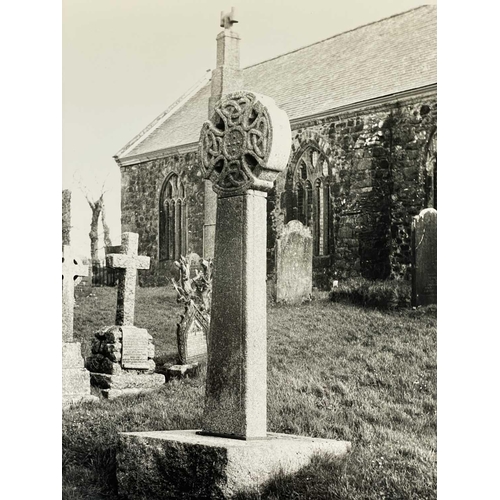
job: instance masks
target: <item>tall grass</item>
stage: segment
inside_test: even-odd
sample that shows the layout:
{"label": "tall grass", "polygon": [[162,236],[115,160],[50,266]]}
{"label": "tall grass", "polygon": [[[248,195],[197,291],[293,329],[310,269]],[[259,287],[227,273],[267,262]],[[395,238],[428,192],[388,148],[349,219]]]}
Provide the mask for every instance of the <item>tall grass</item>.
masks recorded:
{"label": "tall grass", "polygon": [[[263,498],[274,499],[306,498],[311,499],[436,499],[436,314],[433,308],[415,311],[386,312],[322,300],[298,306],[274,306],[268,308],[268,431],[352,441],[353,449],[346,459],[336,461],[320,455],[295,475],[278,474],[259,492],[241,492],[239,499]],[[200,428],[204,388],[204,374],[195,380],[171,381],[154,393],[72,407],[63,413],[63,497],[68,500],[105,499],[117,500],[114,455],[119,431],[131,431]],[[159,362],[174,360],[176,353],[175,324],[182,309],[172,292],[165,288],[137,289],[136,325],[147,328],[154,337]],[[94,289],[93,296],[81,298],[75,314],[75,336],[82,341],[84,355],[89,355],[89,341],[95,328],[114,322],[113,312],[116,290]]]}

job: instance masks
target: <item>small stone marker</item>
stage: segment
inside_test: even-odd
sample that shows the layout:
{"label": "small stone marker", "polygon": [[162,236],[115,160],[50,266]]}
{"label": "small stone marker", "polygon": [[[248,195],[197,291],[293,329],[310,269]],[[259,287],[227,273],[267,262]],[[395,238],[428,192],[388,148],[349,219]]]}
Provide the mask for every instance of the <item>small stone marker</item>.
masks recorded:
{"label": "small stone marker", "polygon": [[310,229],[297,220],[293,220],[287,223],[276,243],[276,301],[293,304],[302,302],[310,299],[312,294],[312,260],[313,256],[312,245],[312,235]]}
{"label": "small stone marker", "polygon": [[420,215],[414,217],[412,223],[412,242],[413,264],[412,289],[412,306],[418,306],[432,304],[437,304],[437,210],[429,208],[420,212]]}
{"label": "small stone marker", "polygon": [[207,355],[207,332],[209,328],[209,320],[198,308],[192,301],[186,309],[181,321],[178,326],[178,331],[177,335],[179,358],[181,365],[192,364],[206,361]]}
{"label": "small stone marker", "polygon": [[174,365],[164,365],[168,378],[181,378],[195,376],[199,373],[199,364],[205,362],[207,358],[207,339],[210,321],[210,317],[212,286],[212,264],[211,260],[200,259],[196,254],[190,254],[186,257],[182,256],[175,263],[179,271],[179,280],[171,280],[178,295],[178,302],[185,303],[184,312],[177,326],[178,364]]}
{"label": "small stone marker", "polygon": [[121,254],[110,254],[106,256],[108,267],[122,269],[121,275],[118,282],[116,324],[105,328],[96,333],[92,346],[92,355],[86,359],[86,367],[91,371],[91,383],[100,389],[105,398],[113,398],[125,394],[132,394],[153,389],[166,381],[164,375],[155,373],[154,350],[153,338],[145,329],[134,326],[135,294],[138,269],[148,269],[150,261],[149,257],[138,256],[138,233],[124,233],[122,237]]}
{"label": "small stone marker", "polygon": [[73,342],[73,325],[75,300],[74,295],[74,287],[77,281],[88,274],[88,267],[83,265],[72,253],[70,246],[63,245],[62,270],[62,371],[62,396],[63,408],[80,401],[98,399],[90,394],[90,374],[84,367],[80,342]]}
{"label": "small stone marker", "polygon": [[[148,500],[169,498],[231,498],[244,489],[258,487],[271,478],[280,468],[291,474],[310,462],[311,458],[320,451],[335,456],[345,455],[350,449],[349,442],[267,433],[267,342],[266,319],[266,191],[272,188],[274,178],[286,165],[290,150],[291,136],[288,118],[269,98],[245,91],[227,95],[216,105],[213,119],[203,125],[200,141],[200,156],[203,172],[213,183],[213,188],[218,194],[212,305],[208,346],[207,378],[202,430],[121,433],[117,472],[119,493],[132,500],[143,499],[146,484]],[[185,480],[197,469],[190,483]]]}
{"label": "small stone marker", "polygon": [[118,268],[123,270],[118,283],[117,306],[116,317],[116,325],[134,325],[135,298],[138,269],[149,269],[150,263],[150,258],[146,256],[138,256],[138,233],[125,232],[122,236],[121,254],[110,254],[106,256],[107,267]]}
{"label": "small stone marker", "polygon": [[88,266],[83,265],[79,259],[72,254],[70,246],[64,244],[63,248],[62,265],[62,337],[64,342],[71,342],[73,338],[74,308],[75,299],[74,292],[75,286],[81,278],[88,275]]}

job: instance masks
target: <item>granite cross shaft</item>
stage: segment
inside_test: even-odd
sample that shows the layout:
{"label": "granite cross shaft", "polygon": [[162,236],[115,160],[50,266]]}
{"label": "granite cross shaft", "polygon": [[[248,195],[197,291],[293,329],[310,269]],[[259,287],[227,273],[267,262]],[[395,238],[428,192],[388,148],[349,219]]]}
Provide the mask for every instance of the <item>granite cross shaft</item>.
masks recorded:
{"label": "granite cross shaft", "polygon": [[119,277],[117,299],[116,325],[123,326],[133,326],[134,322],[135,298],[137,275],[137,269],[149,269],[150,263],[150,258],[146,256],[138,256],[138,233],[127,232],[122,234],[121,254],[109,254],[106,258],[107,266],[113,268],[118,268],[123,270]]}
{"label": "granite cross shaft", "polygon": [[79,277],[88,276],[88,267],[82,264],[73,256],[69,245],[63,245],[62,268],[62,336],[63,342],[71,342],[73,338],[74,300],[74,290],[75,282]]}

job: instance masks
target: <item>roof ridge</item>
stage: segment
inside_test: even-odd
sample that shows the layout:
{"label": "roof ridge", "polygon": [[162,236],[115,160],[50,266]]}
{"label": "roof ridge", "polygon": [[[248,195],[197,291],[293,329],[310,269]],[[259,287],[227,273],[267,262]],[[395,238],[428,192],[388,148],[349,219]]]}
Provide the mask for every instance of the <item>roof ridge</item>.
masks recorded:
{"label": "roof ridge", "polygon": [[433,6],[432,4],[424,4],[396,14],[394,14],[386,17],[351,29],[334,35],[313,43],[309,44],[279,55],[251,65],[242,68],[242,71],[268,62],[302,50],[329,40],[346,34],[366,27],[372,25],[380,23],[395,17],[397,17],[422,8],[425,8]]}
{"label": "roof ridge", "polygon": [[184,104],[205,87],[211,78],[211,72],[209,69],[201,79],[194,84],[183,94],[168,106],[168,108],[159,115],[151,122],[138,134],[132,139],[115,154],[114,157],[118,157],[125,156],[141,142],[147,138],[155,129],[181,108]]}

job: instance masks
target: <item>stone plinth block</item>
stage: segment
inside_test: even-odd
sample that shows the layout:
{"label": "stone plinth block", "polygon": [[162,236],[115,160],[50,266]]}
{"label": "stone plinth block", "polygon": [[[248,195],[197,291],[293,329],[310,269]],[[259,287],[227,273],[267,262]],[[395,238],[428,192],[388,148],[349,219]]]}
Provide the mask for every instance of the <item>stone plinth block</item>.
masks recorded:
{"label": "stone plinth block", "polygon": [[99,373],[90,373],[90,379],[92,386],[99,388],[103,396],[108,399],[112,399],[121,395],[134,394],[151,391],[165,383],[165,376],[157,373],[150,374],[121,372],[120,374],[114,375]]}
{"label": "stone plinth block", "polygon": [[192,364],[174,365],[170,366],[167,370],[167,375],[168,379],[176,378],[179,379],[184,378],[195,377],[198,375],[200,366],[199,363],[194,363]]}
{"label": "stone plinth block", "polygon": [[62,342],[62,368],[84,368],[84,362],[83,357],[81,353],[81,344],[78,342]]}
{"label": "stone plinth block", "polygon": [[268,480],[281,469],[286,473],[292,473],[307,465],[312,457],[319,452],[338,457],[346,455],[351,449],[350,442],[269,433],[267,439],[247,441],[198,435],[196,430],[182,431],[140,432],[120,434],[120,444],[117,456],[117,474],[119,493],[131,500],[156,500],[172,498],[179,499],[205,498],[218,499],[230,498],[238,492],[248,488],[257,488]]}
{"label": "stone plinth block", "polygon": [[91,395],[90,388],[90,375],[83,365],[83,358],[81,354],[81,350],[80,343],[74,342],[62,344],[62,403],[64,408],[71,404],[88,400],[98,400],[96,396]]}
{"label": "stone plinth block", "polygon": [[284,226],[282,233],[276,242],[276,302],[280,302],[293,304],[302,302],[310,299],[312,294],[312,269],[313,251],[311,230],[303,225],[299,220],[293,220]]}

